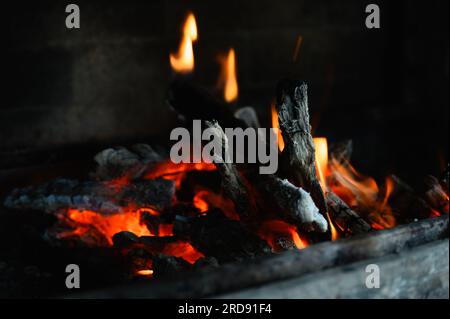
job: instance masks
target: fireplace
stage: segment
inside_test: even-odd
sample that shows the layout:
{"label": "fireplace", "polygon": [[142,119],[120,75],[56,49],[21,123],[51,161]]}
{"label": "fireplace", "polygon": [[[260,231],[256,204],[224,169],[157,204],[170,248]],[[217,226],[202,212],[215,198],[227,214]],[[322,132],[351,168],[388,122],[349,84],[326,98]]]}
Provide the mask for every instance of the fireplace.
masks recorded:
{"label": "fireplace", "polygon": [[[379,1],[380,29],[366,27],[366,3],[356,0],[341,2],[286,1],[283,5],[272,1],[211,3],[198,1],[188,5],[181,1],[135,1],[79,1],[81,28],[66,28],[66,5],[47,0],[30,6],[10,5],[7,21],[11,45],[7,50],[9,84],[2,113],[0,178],[1,182],[0,273],[1,297],[149,298],[448,298],[448,219],[449,203],[448,136],[448,2],[435,0],[424,8],[414,1]],[[186,132],[188,143],[177,140]],[[33,23],[33,33],[22,22]],[[81,281],[72,276],[80,271]]]}

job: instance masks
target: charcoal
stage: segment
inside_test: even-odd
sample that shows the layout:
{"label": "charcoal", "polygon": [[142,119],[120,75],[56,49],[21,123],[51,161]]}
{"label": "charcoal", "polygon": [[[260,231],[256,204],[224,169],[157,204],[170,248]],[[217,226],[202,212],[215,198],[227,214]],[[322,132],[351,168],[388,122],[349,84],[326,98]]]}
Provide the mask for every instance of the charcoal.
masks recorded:
{"label": "charcoal", "polygon": [[128,248],[139,242],[139,237],[134,234],[134,233],[127,231],[123,231],[114,235],[112,239],[113,241],[114,247],[121,249],[124,248]]}
{"label": "charcoal", "polygon": [[90,181],[81,182],[77,180],[65,179],[57,179],[38,186],[32,186],[14,189],[5,199],[4,204],[7,208],[26,210],[38,210],[50,213],[53,213],[60,209],[75,208],[81,210],[90,210],[107,215],[125,212],[130,205],[137,205],[141,207],[153,207],[161,210],[171,205],[175,192],[175,185],[173,181],[162,179],[134,181],[120,189],[110,185],[109,183]]}
{"label": "charcoal", "polygon": [[216,258],[212,257],[204,257],[199,259],[198,259],[193,266],[193,269],[214,268],[219,267],[219,264]]}
{"label": "charcoal", "polygon": [[242,223],[228,219],[218,210],[214,209],[209,211],[203,216],[196,218],[178,218],[174,224],[174,234],[181,237],[188,237],[191,243],[194,247],[205,255],[216,258],[221,263],[241,260],[269,254],[271,250],[267,243],[244,227]]}
{"label": "charcoal", "polygon": [[153,274],[155,278],[161,277],[177,273],[191,269],[191,265],[186,261],[184,259],[172,256],[168,256],[163,254],[158,254],[152,257],[152,267],[154,272]]}
{"label": "charcoal", "polygon": [[159,234],[159,228],[161,224],[161,219],[159,216],[155,216],[148,212],[145,212],[141,213],[141,222],[144,223],[149,231],[156,236],[160,235]]}

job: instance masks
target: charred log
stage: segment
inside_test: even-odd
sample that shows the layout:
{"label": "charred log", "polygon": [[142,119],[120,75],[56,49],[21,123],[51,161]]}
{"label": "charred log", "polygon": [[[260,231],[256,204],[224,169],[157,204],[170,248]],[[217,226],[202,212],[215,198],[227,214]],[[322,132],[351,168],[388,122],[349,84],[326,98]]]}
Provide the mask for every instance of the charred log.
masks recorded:
{"label": "charred log", "polygon": [[174,226],[174,234],[179,237],[184,238],[189,238],[190,243],[197,249],[205,255],[216,258],[221,263],[242,260],[268,254],[271,250],[267,243],[243,226],[240,222],[227,219],[219,210],[208,211],[207,215],[196,218],[181,218],[176,220]]}
{"label": "charred log", "polygon": [[235,117],[231,111],[230,105],[217,99],[203,87],[186,80],[178,79],[173,82],[170,86],[168,92],[167,100],[169,104],[178,114],[182,115],[185,119],[190,121],[196,119],[207,121],[215,120],[219,121],[222,126],[231,128],[238,127],[246,127],[246,124],[241,120]]}
{"label": "charred log", "polygon": [[220,125],[216,121],[210,122],[207,121],[206,124],[214,133],[217,139],[221,141],[222,150],[221,154],[214,154],[213,160],[222,178],[222,187],[225,194],[234,202],[236,211],[243,219],[247,219],[254,209],[253,200],[250,195],[244,181],[230,157],[228,139]]}
{"label": "charred log", "polygon": [[81,210],[89,210],[105,214],[110,214],[123,213],[129,206],[154,207],[161,210],[171,205],[175,192],[175,186],[173,181],[163,179],[135,181],[118,189],[117,187],[108,183],[91,181],[83,182],[67,179],[58,179],[39,186],[14,189],[5,199],[4,205],[9,208],[16,209],[39,210],[51,213],[60,209],[75,208]]}
{"label": "charred log", "polygon": [[277,101],[276,106],[278,113],[280,126],[285,144],[285,149],[282,154],[285,162],[285,173],[289,178],[293,180],[295,185],[303,188],[310,193],[321,214],[325,216],[327,209],[325,197],[318,179],[316,175],[315,154],[315,150],[309,121],[309,117],[307,87],[306,83],[286,80],[279,84],[277,90]]}
{"label": "charred log", "polygon": [[326,194],[327,202],[329,213],[333,221],[338,224],[343,231],[347,235],[354,235],[363,234],[368,232],[372,230],[371,226],[355,212],[341,199],[337,195],[330,191]]}

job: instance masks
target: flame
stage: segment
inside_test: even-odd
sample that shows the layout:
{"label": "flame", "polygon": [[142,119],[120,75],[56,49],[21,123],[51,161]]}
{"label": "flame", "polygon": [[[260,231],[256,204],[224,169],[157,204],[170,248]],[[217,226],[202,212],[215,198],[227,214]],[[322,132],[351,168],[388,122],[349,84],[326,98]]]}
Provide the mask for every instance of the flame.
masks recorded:
{"label": "flame", "polygon": [[197,190],[197,192],[193,199],[193,204],[200,212],[204,213],[209,210],[210,206],[220,208],[226,217],[232,220],[236,220],[237,222],[240,218],[235,209],[234,204],[232,201],[222,196],[211,191],[205,190]]}
{"label": "flame", "polygon": [[332,158],[328,167],[331,183],[327,186],[351,207],[357,207],[357,212],[363,214],[370,221],[373,228],[378,229],[392,228],[397,225],[388,201],[393,189],[393,181],[389,178],[386,179],[385,194],[382,194],[375,180],[358,172],[348,161],[341,162]]}
{"label": "flame", "polygon": [[182,258],[188,262],[192,264],[193,264],[199,259],[204,257],[204,255],[196,250],[190,243],[181,241],[180,241],[166,245],[162,252],[164,254],[176,257]]}
{"label": "flame", "polygon": [[148,277],[151,277],[153,274],[153,270],[151,269],[142,269],[144,270],[140,270],[136,272],[136,275]]}
{"label": "flame", "polygon": [[170,63],[172,68],[175,72],[182,73],[189,73],[193,71],[195,63],[194,61],[193,42],[197,41],[198,37],[197,26],[195,17],[193,13],[189,12],[183,26],[182,31],[182,37],[179,48],[177,53],[173,54],[170,54]]}
{"label": "flame", "polygon": [[130,211],[125,213],[106,216],[93,211],[87,210],[68,209],[67,213],[64,215],[67,219],[66,221],[70,226],[74,227],[74,231],[63,232],[58,235],[62,238],[77,235],[83,240],[84,236],[89,236],[85,241],[92,244],[88,238],[95,233],[98,237],[95,243],[101,243],[105,242],[109,245],[113,245],[112,237],[117,233],[124,231],[128,231],[132,232],[138,236],[150,236],[152,235],[145,225],[141,223],[140,216],[140,211]]}
{"label": "flame", "polygon": [[277,137],[278,147],[280,152],[284,151],[285,145],[281,130],[280,129],[278,115],[277,111],[276,110],[275,103],[274,101],[271,105],[272,128]]}
{"label": "flame", "polygon": [[326,176],[328,168],[328,143],[326,138],[314,138],[315,152],[315,158],[317,174],[323,191],[326,193],[327,191]]}
{"label": "flame", "polygon": [[283,221],[279,220],[269,220],[264,222],[263,222],[258,231],[259,236],[267,242],[275,252],[282,250],[279,243],[277,242],[280,238],[284,238],[292,240],[297,249],[302,249],[308,246],[307,242],[301,238],[295,226],[289,224]]}
{"label": "flame", "polygon": [[236,72],[236,55],[234,49],[230,49],[226,57],[219,56],[219,61],[221,65],[221,71],[218,84],[219,87],[223,87],[223,94],[225,101],[230,103],[236,101],[238,97],[239,92]]}

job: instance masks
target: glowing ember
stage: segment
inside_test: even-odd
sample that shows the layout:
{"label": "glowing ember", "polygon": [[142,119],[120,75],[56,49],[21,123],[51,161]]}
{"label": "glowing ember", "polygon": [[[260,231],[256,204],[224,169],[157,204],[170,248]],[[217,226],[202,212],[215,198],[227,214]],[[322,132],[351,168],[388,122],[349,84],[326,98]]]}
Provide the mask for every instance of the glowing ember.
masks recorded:
{"label": "glowing ember", "polygon": [[232,220],[240,220],[239,216],[235,210],[234,203],[230,200],[220,195],[210,191],[206,190],[199,190],[194,197],[193,202],[194,206],[198,209],[203,213],[207,211],[210,207],[215,207],[220,208],[224,214],[228,218]]}
{"label": "glowing ember", "polygon": [[271,247],[275,251],[280,251],[280,246],[279,239],[287,239],[293,242],[297,249],[302,249],[307,247],[307,242],[302,239],[296,229],[296,227],[285,222],[280,220],[270,220],[264,222],[260,227],[258,231],[259,236],[267,242]]}
{"label": "glowing ember", "polygon": [[172,69],[176,72],[181,73],[189,73],[193,71],[195,62],[194,61],[193,42],[197,41],[198,37],[197,28],[195,17],[193,13],[189,13],[187,17],[183,26],[182,33],[182,37],[179,48],[178,52],[175,54],[170,54],[170,61]]}
{"label": "glowing ember", "polygon": [[140,270],[136,272],[136,275],[148,277],[151,277],[153,274],[153,270],[149,269],[143,269],[145,270]]}
{"label": "glowing ember", "polygon": [[239,91],[238,87],[236,65],[236,55],[234,49],[230,49],[226,57],[219,57],[219,61],[221,64],[221,72],[219,80],[218,86],[222,88],[223,86],[223,93],[225,101],[230,103],[237,100]]}
{"label": "glowing ember", "polygon": [[93,232],[102,237],[103,241],[106,241],[109,245],[113,245],[112,237],[117,233],[124,231],[128,231],[132,232],[138,236],[150,236],[152,235],[145,225],[141,223],[140,215],[141,215],[140,211],[130,211],[125,213],[106,216],[93,211],[72,209],[69,209],[65,216],[69,224],[75,228],[73,231],[63,232],[58,235],[62,238],[76,235],[82,238],[85,235],[90,236]]}
{"label": "glowing ember", "polygon": [[278,115],[276,109],[274,101],[271,105],[271,114],[272,124],[272,128],[274,132],[277,136],[278,147],[280,152],[284,151],[285,145],[281,130],[280,129]]}
{"label": "glowing ember", "polygon": [[187,242],[180,241],[175,243],[171,243],[166,246],[162,252],[164,254],[176,257],[182,258],[188,262],[192,264],[193,264],[199,259],[203,257],[204,257],[204,255],[196,250],[191,244]]}

